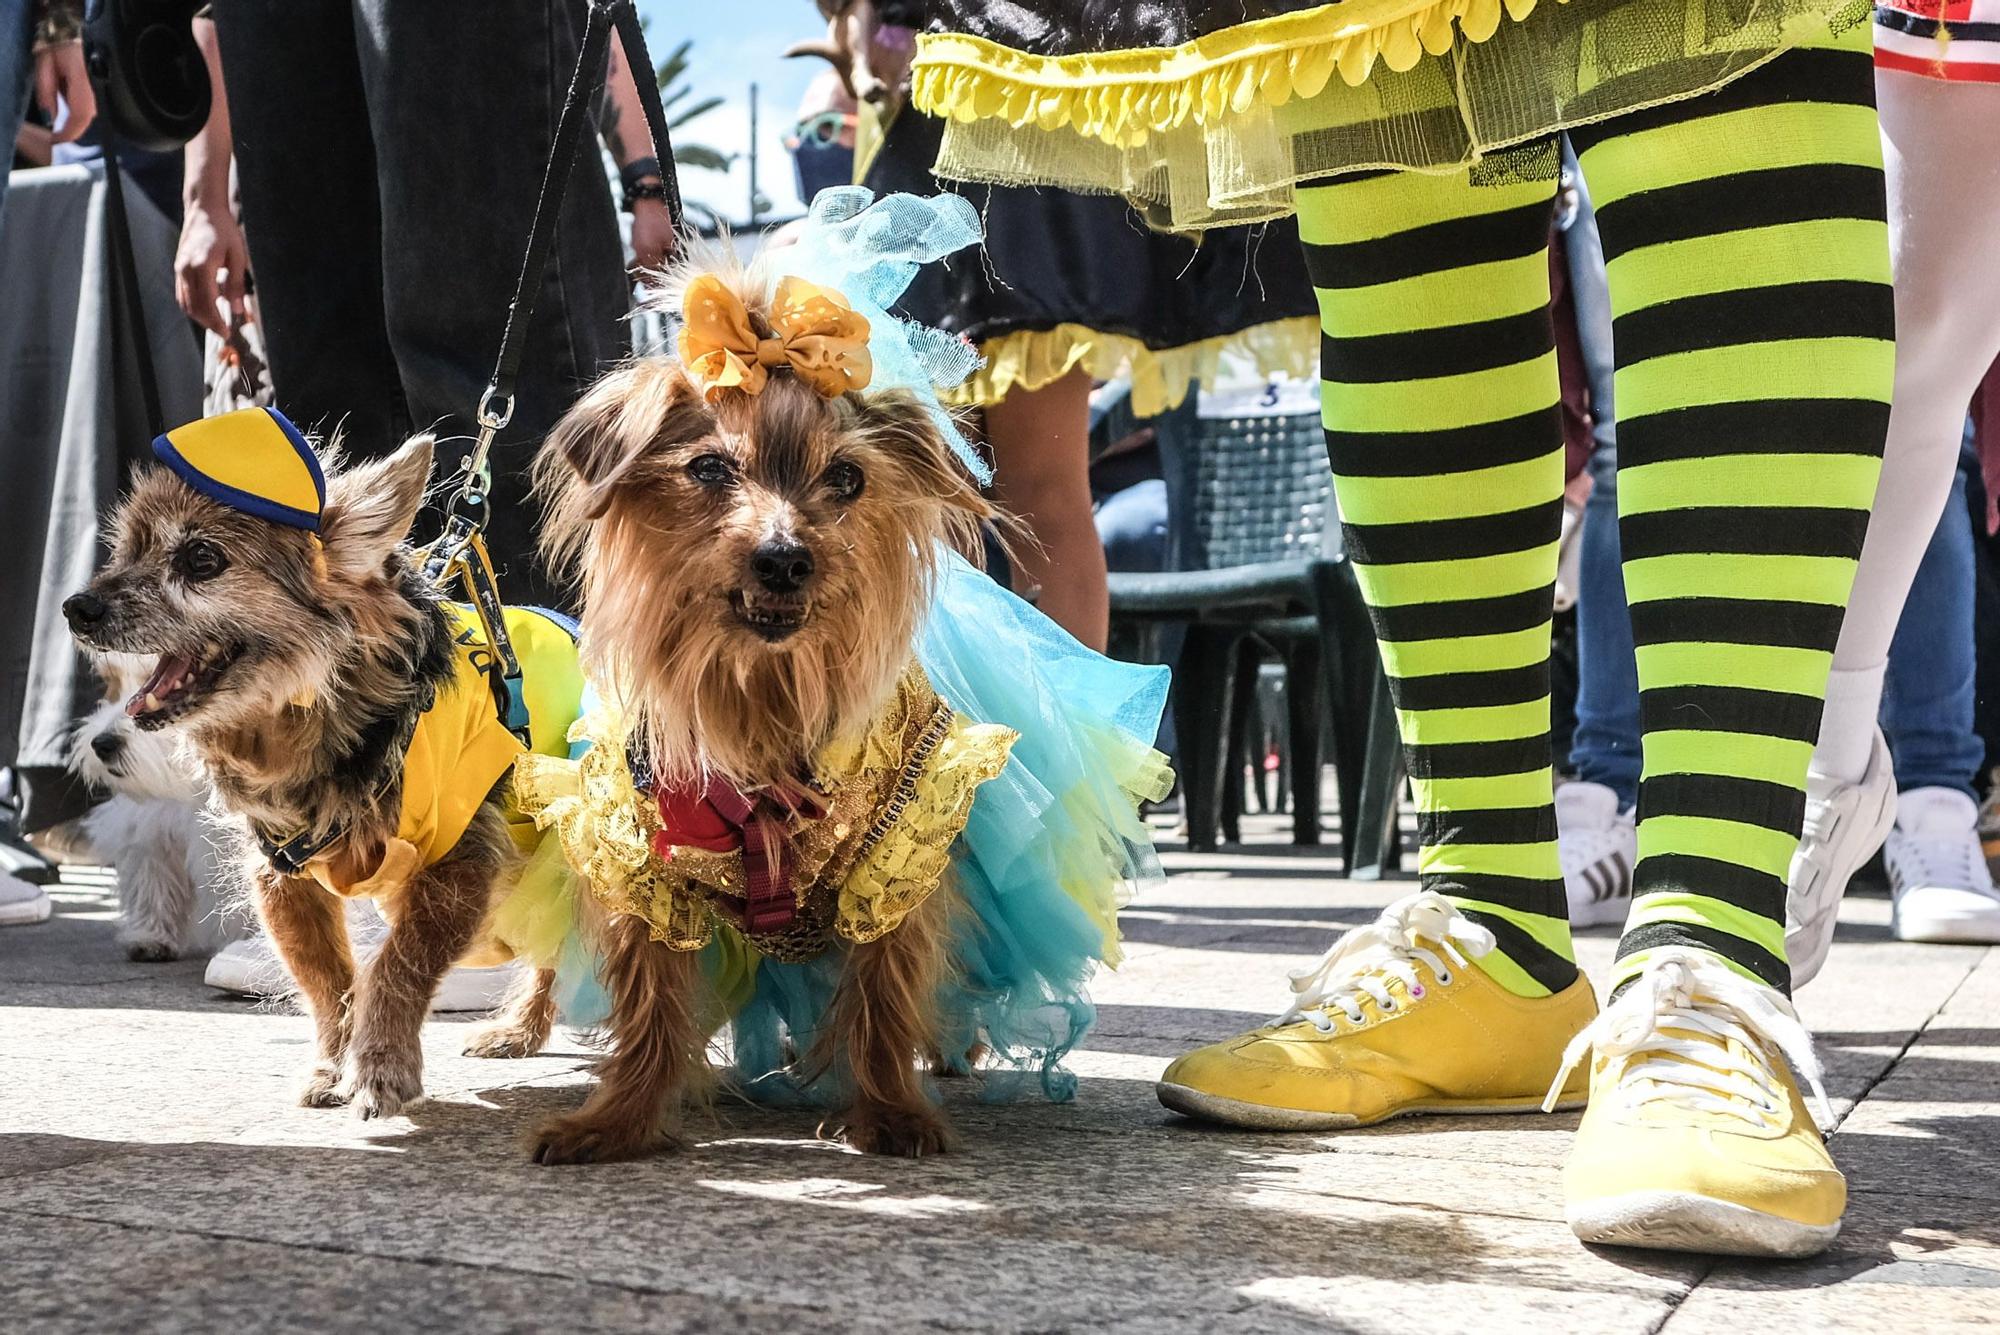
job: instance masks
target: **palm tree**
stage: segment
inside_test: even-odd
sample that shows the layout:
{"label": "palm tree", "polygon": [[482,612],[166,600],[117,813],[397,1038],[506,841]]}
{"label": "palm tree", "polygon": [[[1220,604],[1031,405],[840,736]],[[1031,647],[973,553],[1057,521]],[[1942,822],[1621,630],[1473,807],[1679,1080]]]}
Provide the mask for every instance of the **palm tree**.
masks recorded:
{"label": "palm tree", "polygon": [[[680,133],[682,127],[722,105],[726,99],[720,96],[711,96],[686,105],[694,91],[684,79],[688,71],[691,40],[683,40],[657,63],[655,73],[669,130],[674,140],[673,158],[677,167],[727,171],[741,154],[724,152],[705,143],[684,141]],[[709,230],[714,230],[727,216],[708,202],[683,197],[683,208]],[[760,212],[767,211],[772,205],[760,195],[756,203]]]}
{"label": "palm tree", "polygon": [[[720,96],[711,96],[677,111],[676,107],[692,95],[692,88],[682,80],[688,71],[691,40],[684,40],[656,66],[656,79],[670,132],[677,132],[690,122],[722,105],[725,99]],[[726,171],[738,155],[723,152],[706,144],[685,142],[675,133],[674,155],[675,165],[720,171]]]}

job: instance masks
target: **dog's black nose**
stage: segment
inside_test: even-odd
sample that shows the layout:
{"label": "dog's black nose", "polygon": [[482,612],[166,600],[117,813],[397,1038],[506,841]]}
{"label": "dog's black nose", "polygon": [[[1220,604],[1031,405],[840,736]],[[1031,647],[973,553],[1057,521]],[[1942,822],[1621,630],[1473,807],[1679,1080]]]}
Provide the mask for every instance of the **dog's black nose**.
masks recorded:
{"label": "dog's black nose", "polygon": [[114,732],[102,732],[92,738],[90,744],[92,750],[99,760],[108,764],[114,762],[121,755],[125,748],[125,738]]}
{"label": "dog's black nose", "polygon": [[61,607],[71,629],[80,632],[89,630],[101,624],[109,609],[102,599],[89,592],[80,592],[66,599]]}
{"label": "dog's black nose", "polygon": [[751,565],[753,572],[764,588],[774,593],[792,593],[801,588],[813,573],[814,563],[811,554],[804,546],[792,541],[772,540],[761,544],[752,552]]}

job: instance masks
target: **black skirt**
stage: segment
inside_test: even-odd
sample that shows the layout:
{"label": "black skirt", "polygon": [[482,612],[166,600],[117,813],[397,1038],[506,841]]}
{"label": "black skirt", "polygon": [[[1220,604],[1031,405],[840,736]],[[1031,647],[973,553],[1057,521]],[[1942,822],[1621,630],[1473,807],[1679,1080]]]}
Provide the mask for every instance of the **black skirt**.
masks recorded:
{"label": "black skirt", "polygon": [[879,193],[953,191],[971,200],[984,221],[984,246],[921,269],[897,313],[969,339],[988,357],[989,367],[975,377],[965,401],[991,402],[1010,387],[1039,388],[1069,367],[1083,365],[1102,378],[1123,352],[1133,362],[1136,407],[1162,408],[1179,402],[1193,381],[1203,378],[1222,349],[1234,341],[1264,370],[1310,376],[1317,353],[1317,308],[1292,220],[1209,231],[1199,241],[1152,231],[1122,199],[1042,188],[978,185],[940,180],[931,175],[944,123],[905,107],[892,123],[862,182]]}
{"label": "black skirt", "polygon": [[[1032,4],[994,4],[987,0],[907,0],[896,7],[900,21],[921,31],[961,33],[1034,55],[1054,56],[1176,46],[1233,26],[1327,5],[1328,0],[1124,0],[1037,0]],[[888,13],[889,7],[878,5],[878,12]]]}

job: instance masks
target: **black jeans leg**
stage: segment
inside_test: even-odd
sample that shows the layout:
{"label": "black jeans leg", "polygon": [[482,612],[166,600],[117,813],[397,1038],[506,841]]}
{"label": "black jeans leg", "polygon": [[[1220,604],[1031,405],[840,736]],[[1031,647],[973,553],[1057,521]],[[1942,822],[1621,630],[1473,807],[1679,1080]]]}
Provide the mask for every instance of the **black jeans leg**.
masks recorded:
{"label": "black jeans leg", "polygon": [[[384,246],[382,261],[388,335],[415,426],[470,441],[475,408],[492,372],[547,157],[582,35],[584,7],[578,0],[356,0],[356,33],[379,167]],[[610,190],[593,141],[575,162],[528,337],[513,420],[495,447],[495,512],[488,536],[509,597],[547,602],[556,597],[534,562],[535,513],[526,488],[526,468],[543,436],[590,380],[625,353],[629,295]]]}
{"label": "black jeans leg", "polygon": [[277,404],[308,431],[340,431],[350,457],[380,456],[399,444],[408,423],[383,316],[382,233],[377,193],[377,165],[363,93],[350,0],[215,0],[214,8],[232,122],[242,211]]}
{"label": "black jeans leg", "polygon": [[[581,0],[217,0],[216,13],[231,104],[244,214],[279,405],[310,429],[341,429],[350,455],[380,455],[414,429],[439,432],[442,475],[470,443],[475,408],[491,375],[544,167],[582,33]],[[574,167],[529,335],[513,421],[495,449],[495,506],[488,537],[506,596],[515,601],[557,602],[534,557],[535,516],[525,475],[534,448],[584,385],[625,352],[628,295],[610,190],[592,143]]]}

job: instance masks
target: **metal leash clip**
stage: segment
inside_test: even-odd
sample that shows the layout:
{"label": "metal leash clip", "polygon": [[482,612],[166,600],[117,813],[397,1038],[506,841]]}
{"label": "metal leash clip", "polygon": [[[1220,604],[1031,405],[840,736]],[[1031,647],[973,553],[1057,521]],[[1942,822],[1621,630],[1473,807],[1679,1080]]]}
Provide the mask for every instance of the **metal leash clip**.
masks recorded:
{"label": "metal leash clip", "polygon": [[454,518],[463,515],[476,527],[483,528],[488,513],[492,484],[491,453],[496,434],[511,421],[516,398],[512,392],[502,393],[497,384],[489,384],[481,399],[475,416],[479,429],[473,449],[462,460],[458,471],[464,479],[447,506],[447,518]]}
{"label": "metal leash clip", "polygon": [[462,586],[494,657],[488,675],[498,674],[494,684],[495,701],[509,730],[526,746],[531,746],[530,717],[524,694],[522,669],[509,635],[495,577],[479,523],[464,512],[449,513],[444,534],[426,551],[423,569],[425,579],[443,591],[455,582]]}

